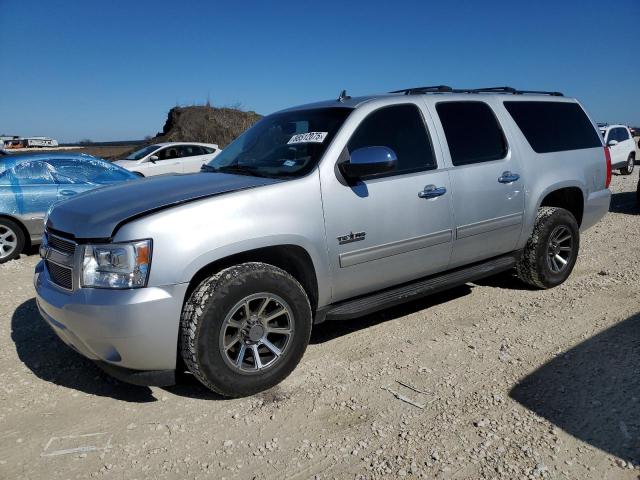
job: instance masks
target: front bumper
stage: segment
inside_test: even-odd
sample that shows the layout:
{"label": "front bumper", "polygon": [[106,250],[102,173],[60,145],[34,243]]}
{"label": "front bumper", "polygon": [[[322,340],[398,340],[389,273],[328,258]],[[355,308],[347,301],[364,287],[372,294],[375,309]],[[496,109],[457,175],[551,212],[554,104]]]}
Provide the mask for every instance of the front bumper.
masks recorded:
{"label": "front bumper", "polygon": [[[51,282],[42,260],[36,267],[34,282],[38,307],[42,316],[62,341],[86,357],[97,362],[102,368],[117,378],[139,384],[166,384],[169,372],[175,371],[176,365],[178,332],[182,305],[188,284],[181,284],[125,290],[89,289],[63,290]],[[128,375],[139,381],[127,380]]]}

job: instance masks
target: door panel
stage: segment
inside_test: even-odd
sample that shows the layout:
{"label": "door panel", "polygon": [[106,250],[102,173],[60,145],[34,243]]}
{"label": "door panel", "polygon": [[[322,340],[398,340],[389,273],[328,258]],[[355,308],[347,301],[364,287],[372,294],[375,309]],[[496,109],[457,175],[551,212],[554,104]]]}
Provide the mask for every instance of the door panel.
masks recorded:
{"label": "door panel", "polygon": [[452,243],[452,212],[449,174],[438,160],[440,151],[434,149],[426,127],[432,124],[419,105],[409,101],[407,103],[362,110],[364,117],[348,119],[344,127],[345,131],[353,132],[348,140],[338,163],[350,161],[350,154],[357,149],[375,146],[383,146],[393,150],[397,158],[396,170],[391,174],[360,180],[354,185],[347,185],[335,164],[321,170],[321,183],[327,240],[327,247],[333,274],[333,302],[402,283],[445,270],[449,262]]}
{"label": "door panel", "polygon": [[452,167],[450,171],[455,232],[450,268],[478,261],[509,252],[515,249],[522,229],[524,208],[524,191],[517,151],[509,147],[503,130],[494,111],[488,103],[477,101],[451,101],[436,103],[435,108],[439,122],[438,133],[442,135],[442,144],[447,150]]}
{"label": "door panel", "polygon": [[162,149],[154,154],[158,156],[158,160],[154,163],[150,161],[147,162],[147,167],[144,174],[150,176],[154,175],[176,173],[183,173],[183,169],[182,158],[180,158],[180,151],[178,146],[170,146]]}
{"label": "door panel", "polygon": [[456,222],[456,236],[453,249],[451,267],[457,266],[509,252],[515,249],[522,229],[524,205],[524,190],[521,178],[511,183],[500,183],[499,179],[505,171],[520,172],[519,164],[514,160],[511,151],[504,160],[457,167],[450,170],[453,193],[454,215]]}
{"label": "door panel", "polygon": [[[424,172],[366,181],[355,187],[348,187],[331,180],[329,185],[323,184],[323,201],[327,233],[328,250],[334,273],[334,301],[369,292],[441,271],[447,268],[451,251],[452,229],[449,176],[447,171],[433,171]],[[447,193],[439,197],[427,199],[418,197],[418,193],[431,184],[446,188]],[[339,238],[352,235],[353,240],[348,243],[340,243]]]}
{"label": "door panel", "polygon": [[44,216],[49,207],[57,201],[58,187],[51,173],[50,167],[41,161],[27,161],[17,165],[4,173],[0,179],[0,208],[2,212],[16,217],[27,227],[30,235],[36,237],[42,234]]}

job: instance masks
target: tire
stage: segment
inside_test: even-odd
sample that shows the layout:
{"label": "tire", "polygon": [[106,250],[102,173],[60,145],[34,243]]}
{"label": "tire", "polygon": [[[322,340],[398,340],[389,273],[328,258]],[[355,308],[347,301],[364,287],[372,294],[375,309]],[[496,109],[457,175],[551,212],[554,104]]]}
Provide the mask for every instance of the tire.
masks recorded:
{"label": "tire", "polygon": [[[537,288],[544,289],[551,288],[561,284],[568,278],[576,262],[579,249],[579,229],[575,217],[568,211],[562,208],[552,207],[541,207],[538,211],[533,231],[526,244],[520,260],[517,265],[517,274],[522,281]],[[571,237],[567,240],[563,240],[567,235]],[[565,250],[569,247],[570,251]],[[558,259],[559,255],[562,260]]]}
{"label": "tire", "polygon": [[[245,263],[222,270],[202,281],[189,297],[182,311],[180,347],[181,353],[188,370],[208,388],[226,397],[239,397],[251,395],[268,389],[279,383],[289,375],[301,360],[309,341],[312,323],[312,314],[309,300],[302,286],[288,273],[274,266],[262,263]],[[245,304],[249,306],[251,315],[247,316]],[[281,352],[278,356],[272,347]]]}
{"label": "tire", "polygon": [[14,222],[5,218],[0,218],[0,264],[7,262],[14,259],[18,258],[25,245],[25,238],[22,229]]}
{"label": "tire", "polygon": [[630,175],[633,173],[635,164],[635,157],[633,153],[630,153],[628,157],[626,166],[620,169],[621,174],[626,175]]}

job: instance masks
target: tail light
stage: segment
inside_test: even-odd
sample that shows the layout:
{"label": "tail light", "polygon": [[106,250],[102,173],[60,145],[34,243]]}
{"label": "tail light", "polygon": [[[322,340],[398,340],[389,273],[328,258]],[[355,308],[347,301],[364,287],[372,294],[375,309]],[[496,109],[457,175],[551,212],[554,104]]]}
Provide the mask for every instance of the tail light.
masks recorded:
{"label": "tail light", "polygon": [[609,188],[612,176],[612,170],[611,157],[609,147],[604,146],[604,150],[606,162],[606,175],[605,188]]}

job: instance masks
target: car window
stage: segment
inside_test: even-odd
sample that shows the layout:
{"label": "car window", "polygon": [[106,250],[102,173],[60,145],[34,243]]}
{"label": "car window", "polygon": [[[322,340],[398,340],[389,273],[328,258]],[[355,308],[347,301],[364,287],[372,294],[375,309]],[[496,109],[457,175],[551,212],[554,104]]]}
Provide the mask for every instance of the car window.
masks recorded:
{"label": "car window", "polygon": [[628,132],[626,128],[618,128],[619,132],[618,134],[619,138],[619,141],[625,141],[629,139],[630,138]]}
{"label": "car window", "polygon": [[138,160],[148,155],[153,152],[159,148],[159,145],[150,145],[137,150],[126,157],[126,160]]}
{"label": "car window", "polygon": [[609,130],[605,132],[604,139],[605,143],[607,143],[615,138],[615,129],[609,129]]}
{"label": "car window", "polygon": [[396,154],[398,161],[398,167],[392,174],[406,173],[436,168],[436,163],[430,139],[420,112],[414,104],[404,104],[384,107],[369,114],[359,125],[349,141],[347,147],[350,154],[355,150],[359,148],[374,146],[383,146],[392,149]]}
{"label": "car window", "polygon": [[216,150],[214,148],[208,147],[204,146],[206,147],[202,147],[205,153],[208,154],[215,153]]}
{"label": "car window", "polygon": [[122,181],[133,178],[135,178],[131,173],[115,165],[96,158],[84,158],[80,159],[50,159],[46,161],[52,168],[52,172],[58,183],[65,184],[104,184]]}
{"label": "car window", "polygon": [[[512,117],[534,151],[538,153],[544,153],[602,147],[601,139],[589,118],[579,104],[572,102],[526,101],[505,101],[504,106]],[[613,139],[609,133],[609,140]]]}
{"label": "car window", "polygon": [[183,145],[179,147],[179,153],[180,157],[187,157],[201,155],[203,154],[201,147],[196,145]]}
{"label": "car window", "polygon": [[619,142],[621,141],[621,136],[620,129],[617,127],[613,129],[613,134],[612,139],[615,140]]}
{"label": "car window", "polygon": [[55,184],[55,180],[52,173],[52,167],[41,161],[24,161],[0,173],[0,185],[46,185]]}
{"label": "car window", "polygon": [[486,103],[478,101],[461,101],[457,102],[440,102],[435,106],[441,121],[450,152],[453,165],[458,166],[501,159],[505,157],[508,149],[506,139],[493,111]]}
{"label": "car window", "polygon": [[159,151],[155,154],[160,161],[175,159],[180,157],[179,146],[169,146]]}

